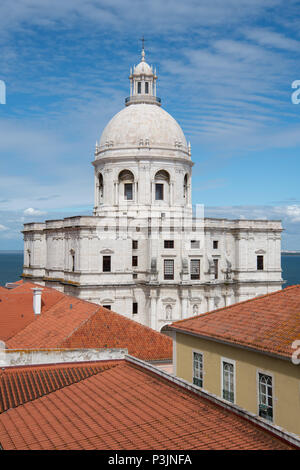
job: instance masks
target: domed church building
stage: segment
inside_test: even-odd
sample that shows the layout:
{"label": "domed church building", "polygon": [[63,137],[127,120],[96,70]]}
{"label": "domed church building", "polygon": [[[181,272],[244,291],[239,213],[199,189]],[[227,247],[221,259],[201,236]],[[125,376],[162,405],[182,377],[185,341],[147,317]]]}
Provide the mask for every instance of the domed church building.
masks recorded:
{"label": "domed church building", "polygon": [[24,225],[24,258],[23,279],[36,282],[102,305],[157,330],[169,323],[281,289],[281,221],[253,220],[235,220],[204,218],[201,205],[193,212],[191,196],[192,168],[191,147],[177,121],[161,107],[161,100],[156,95],[157,72],[147,64],[143,48],[141,61],[130,73],[130,96],[125,99],[125,107],[110,120],[96,145],[94,165],[95,177],[95,203],[93,216],[79,216]]}

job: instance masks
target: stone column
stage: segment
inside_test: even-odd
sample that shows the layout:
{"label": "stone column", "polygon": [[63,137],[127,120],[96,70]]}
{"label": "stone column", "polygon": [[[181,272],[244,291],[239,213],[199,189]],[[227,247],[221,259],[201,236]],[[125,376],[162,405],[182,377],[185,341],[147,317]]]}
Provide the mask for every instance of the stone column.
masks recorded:
{"label": "stone column", "polygon": [[181,317],[182,319],[187,318],[189,317],[188,306],[188,297],[187,293],[182,293],[181,300]]}
{"label": "stone column", "polygon": [[208,304],[208,311],[211,311],[215,309],[215,305],[214,298],[215,297],[211,296],[207,298]]}

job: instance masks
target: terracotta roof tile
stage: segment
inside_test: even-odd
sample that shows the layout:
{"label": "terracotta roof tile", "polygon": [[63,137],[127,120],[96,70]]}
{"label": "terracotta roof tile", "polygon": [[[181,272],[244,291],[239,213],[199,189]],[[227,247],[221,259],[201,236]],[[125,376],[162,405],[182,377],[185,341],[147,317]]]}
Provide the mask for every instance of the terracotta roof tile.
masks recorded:
{"label": "terracotta roof tile", "polygon": [[59,389],[84,379],[90,376],[116,366],[120,363],[117,361],[97,361],[86,363],[56,364],[50,365],[28,366],[8,367],[0,371],[0,413],[15,407]]}
{"label": "terracotta roof tile", "polygon": [[290,357],[294,351],[291,347],[293,341],[300,340],[300,285],[295,285],[273,293],[258,297],[223,308],[190,318],[179,321],[167,326],[164,330],[173,329],[231,343],[256,349],[256,350],[286,357]]}
{"label": "terracotta roof tile", "polygon": [[[126,317],[92,303],[74,297],[59,293],[60,297],[57,302],[37,317],[10,339],[6,342],[6,346],[11,349],[72,348],[127,348],[129,354],[144,360],[170,360],[172,356],[172,340],[168,337]],[[22,287],[14,289],[18,291]]]}
{"label": "terracotta roof tile", "polygon": [[0,414],[0,443],[4,449],[97,449],[124,450],[163,449],[167,450],[206,449],[289,449],[289,445],[229,411],[155,374],[127,362],[123,361],[115,367],[97,373],[85,379]]}
{"label": "terracotta roof tile", "polygon": [[[35,316],[33,310],[33,294],[31,289],[38,286],[37,284],[29,283],[22,283],[12,289],[4,289],[0,291],[0,340],[6,341],[23,329],[29,324],[35,320]],[[42,314],[46,312],[49,308],[59,301],[63,296],[65,295],[55,290],[41,286],[43,288],[42,301]]]}

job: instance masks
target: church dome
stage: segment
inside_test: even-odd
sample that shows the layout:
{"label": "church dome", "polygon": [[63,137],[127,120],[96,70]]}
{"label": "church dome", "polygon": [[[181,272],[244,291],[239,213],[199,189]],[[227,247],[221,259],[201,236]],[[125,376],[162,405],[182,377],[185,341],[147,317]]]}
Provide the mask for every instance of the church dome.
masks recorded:
{"label": "church dome", "polygon": [[146,62],[145,61],[141,61],[138,65],[134,67],[134,74],[138,74],[153,75],[153,70],[151,66]]}
{"label": "church dome", "polygon": [[125,108],[115,115],[110,121],[105,128],[100,139],[100,144],[96,143],[96,147],[95,156],[96,160],[105,156],[112,157],[133,156],[135,157],[141,155],[146,148],[149,151],[148,156],[152,158],[158,155],[163,157],[180,158],[190,158],[190,146],[188,147],[184,134],[181,128],[174,118],[161,107],[161,100],[156,95],[156,83],[157,79],[156,70],[149,66],[145,60],[145,52],[143,47],[141,61],[133,70],[131,69],[129,78],[130,82],[130,96],[125,99]]}
{"label": "church dome", "polygon": [[100,141],[100,151],[109,147],[110,150],[120,147],[127,148],[138,148],[145,145],[151,148],[163,148],[181,150],[187,152],[187,143],[183,131],[175,119],[167,112],[160,107],[153,104],[137,103],[125,108],[115,115],[107,125],[102,134]]}

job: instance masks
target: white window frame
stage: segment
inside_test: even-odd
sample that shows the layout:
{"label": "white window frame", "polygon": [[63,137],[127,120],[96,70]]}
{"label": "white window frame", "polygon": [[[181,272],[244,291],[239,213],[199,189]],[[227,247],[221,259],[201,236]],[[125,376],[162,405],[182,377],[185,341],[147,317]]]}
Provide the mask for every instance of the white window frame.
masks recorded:
{"label": "white window frame", "polygon": [[[191,258],[190,261],[190,279],[192,280],[196,280],[196,281],[201,279],[201,260],[198,258]],[[193,262],[197,262],[197,264],[199,268],[199,277],[195,278],[194,278],[191,276],[195,273],[192,272],[192,266]]]}
{"label": "white window frame", "polygon": [[[256,374],[256,384],[257,404],[257,416],[264,421],[275,424],[275,415],[277,398],[275,396],[275,380],[274,373],[270,372],[271,371],[261,369],[257,369]],[[271,377],[272,381],[272,409],[273,413],[272,420],[269,420],[264,418],[259,415],[260,397],[259,378],[259,374],[267,375],[267,376]]]}
{"label": "white window frame", "polygon": [[[204,352],[199,350],[193,349],[192,352],[192,383],[193,385],[202,389],[204,389],[204,378],[205,374],[204,369]],[[202,387],[199,386],[194,384],[194,353],[199,354],[201,354],[202,358]]]}
{"label": "white window frame", "polygon": [[[221,357],[221,368],[220,366],[221,372],[221,391],[220,395],[222,399],[229,402],[230,403],[236,404],[236,361],[225,357]],[[233,388],[234,398],[233,402],[230,401],[225,399],[223,396],[224,383],[223,370],[223,366],[224,362],[228,363],[233,365]]]}
{"label": "white window frame", "polygon": [[[174,281],[175,277],[175,262],[174,258],[164,258],[163,261],[163,279],[166,281]],[[165,262],[167,261],[172,261],[173,266],[173,270],[172,271],[173,275],[172,279],[170,278],[165,278],[165,267],[166,263]]]}

